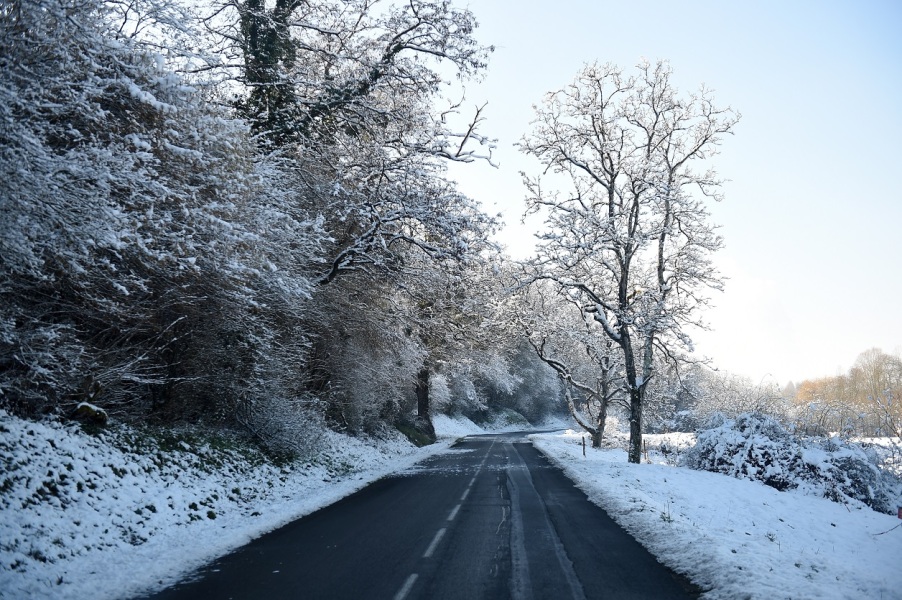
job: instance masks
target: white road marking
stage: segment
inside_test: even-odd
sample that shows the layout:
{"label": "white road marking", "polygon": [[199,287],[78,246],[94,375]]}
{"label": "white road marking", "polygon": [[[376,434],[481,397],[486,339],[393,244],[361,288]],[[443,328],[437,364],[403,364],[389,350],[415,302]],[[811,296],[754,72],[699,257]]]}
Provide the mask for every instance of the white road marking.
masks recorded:
{"label": "white road marking", "polygon": [[461,507],[461,504],[457,504],[459,505],[456,505],[447,518],[447,521],[453,521]]}
{"label": "white road marking", "polygon": [[520,492],[519,487],[509,471],[507,478],[507,486],[509,493],[511,515],[510,538],[511,560],[511,571],[510,592],[512,600],[533,600],[529,565],[525,542],[525,534],[520,501]]}
{"label": "white road marking", "polygon": [[[418,574],[414,573],[407,578],[401,588],[394,597],[394,600],[405,600],[418,578]],[[464,502],[468,496],[478,476],[486,462],[491,451],[495,444],[495,441],[493,441],[478,468],[476,473],[471,480],[462,495],[460,501]],[[422,558],[431,558],[446,532],[446,528],[439,529],[423,555]],[[462,505],[458,503],[453,509],[446,519],[450,522],[455,519]]]}
{"label": "white road marking", "polygon": [[401,588],[394,597],[394,600],[404,600],[409,593],[412,588],[418,577],[418,574],[414,573],[409,576]]}
{"label": "white road marking", "polygon": [[[474,485],[481,470],[485,464],[492,449],[495,444],[495,441],[493,441],[486,453],[476,472],[468,484],[460,499],[461,503],[465,501]],[[448,519],[449,521],[453,519],[456,512],[459,508],[459,506],[452,511],[452,515]]]}
{"label": "white road marking", "polygon": [[434,552],[437,546],[446,532],[445,527],[439,530],[434,538],[423,555],[423,558],[430,558]]}

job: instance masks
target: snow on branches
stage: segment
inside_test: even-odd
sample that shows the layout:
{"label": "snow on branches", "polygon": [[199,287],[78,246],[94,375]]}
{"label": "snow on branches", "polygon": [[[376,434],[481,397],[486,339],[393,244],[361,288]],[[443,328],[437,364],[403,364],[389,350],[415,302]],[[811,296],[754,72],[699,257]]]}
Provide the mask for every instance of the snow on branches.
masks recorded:
{"label": "snow on branches", "polygon": [[638,463],[641,445],[642,410],[646,386],[654,374],[654,356],[657,352],[671,359],[692,346],[684,326],[697,322],[697,311],[706,305],[705,289],[718,289],[721,283],[709,257],[722,243],[709,221],[705,200],[720,200],[719,181],[714,171],[698,169],[715,152],[723,136],[731,132],[739,117],[731,110],[716,108],[709,92],[703,88],[696,94],[682,95],[671,85],[671,70],[667,62],[641,63],[636,76],[627,76],[614,65],[585,65],[571,85],[548,95],[536,111],[531,131],[518,144],[523,152],[536,158],[557,188],[547,189],[542,178],[524,174],[528,211],[545,213],[547,225],[527,279],[551,281],[599,326],[600,334],[613,342],[623,353],[623,372],[631,403],[630,461]]}

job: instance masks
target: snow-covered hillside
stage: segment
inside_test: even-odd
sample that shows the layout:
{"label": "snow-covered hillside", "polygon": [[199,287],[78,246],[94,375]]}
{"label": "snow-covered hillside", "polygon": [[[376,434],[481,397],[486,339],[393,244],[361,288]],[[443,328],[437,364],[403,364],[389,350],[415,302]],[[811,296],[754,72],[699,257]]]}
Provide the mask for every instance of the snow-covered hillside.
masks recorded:
{"label": "snow-covered hillside", "polygon": [[[623,449],[582,450],[582,434],[569,431],[563,433],[531,435],[534,444],[564,469],[572,480],[665,564],[686,575],[705,590],[709,599],[883,599],[902,598],[902,528],[897,517],[881,514],[863,506],[844,505],[796,491],[780,492],[759,482],[739,480],[729,476],[668,465],[664,454],[649,452],[650,464],[628,464]],[[668,444],[671,449],[688,445],[685,434],[677,434]],[[657,436],[647,436],[652,446]]]}
{"label": "snow-covered hillside", "polygon": [[123,598],[163,585],[258,536],[350,494],[377,479],[449,447],[450,439],[418,449],[402,437],[363,440],[324,431],[323,452],[312,462],[273,464],[252,448],[228,438],[144,431],[120,427],[92,436],[75,426],[21,420],[0,410],[0,598]]}

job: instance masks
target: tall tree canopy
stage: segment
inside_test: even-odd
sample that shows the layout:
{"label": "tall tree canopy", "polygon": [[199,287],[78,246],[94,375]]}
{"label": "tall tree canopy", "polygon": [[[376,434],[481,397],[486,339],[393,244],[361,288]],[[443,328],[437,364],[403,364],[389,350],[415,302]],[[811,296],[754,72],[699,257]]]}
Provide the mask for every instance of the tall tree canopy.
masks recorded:
{"label": "tall tree canopy", "polygon": [[416,374],[426,354],[398,317],[399,286],[416,287],[434,269],[470,269],[480,262],[495,221],[445,177],[446,161],[470,161],[491,156],[491,142],[479,134],[480,110],[458,133],[449,125],[461,102],[444,97],[450,64],[463,79],[480,75],[490,49],[475,42],[473,15],[442,1],[383,2],[323,0],[262,2],[253,0],[183,6],[176,0],[105,1],[23,0],[0,6],[0,174],[0,403],[23,414],[69,410],[86,399],[124,418],[195,419],[241,424],[263,441],[291,451],[316,423],[324,400],[357,404],[341,415],[349,422],[395,418],[415,387],[403,381],[385,403],[374,399],[362,381],[335,371],[363,366],[389,372],[395,363]]}
{"label": "tall tree canopy", "polygon": [[532,278],[553,281],[593,319],[599,331],[621,349],[623,360],[622,386],[630,401],[630,462],[640,461],[642,416],[647,384],[654,375],[654,353],[674,358],[681,350],[692,348],[685,326],[697,322],[698,310],[706,304],[705,288],[719,288],[720,281],[709,257],[722,243],[709,219],[704,201],[720,199],[720,182],[713,171],[699,171],[700,165],[715,152],[723,136],[731,132],[739,117],[731,110],[718,108],[705,87],[695,94],[682,95],[672,86],[670,66],[665,62],[639,64],[637,76],[628,76],[613,65],[588,64],[568,87],[548,95],[537,109],[532,131],[519,143],[522,151],[538,159],[560,191],[549,191],[540,177],[524,176],[529,210],[546,212],[548,229],[542,236],[536,259],[532,263]]}

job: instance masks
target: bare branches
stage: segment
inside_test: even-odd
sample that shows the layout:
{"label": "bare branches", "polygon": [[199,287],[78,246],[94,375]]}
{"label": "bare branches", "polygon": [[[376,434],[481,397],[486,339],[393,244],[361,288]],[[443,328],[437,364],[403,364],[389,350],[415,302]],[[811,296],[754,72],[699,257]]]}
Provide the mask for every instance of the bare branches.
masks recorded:
{"label": "bare branches", "polygon": [[[476,24],[472,14],[441,0],[418,0],[382,7],[366,0],[343,2],[320,0],[308,2],[280,1],[269,7],[261,0],[233,0],[225,4],[230,10],[206,22],[209,29],[227,43],[230,54],[243,56],[244,68],[237,80],[247,88],[247,97],[242,106],[246,115],[269,143],[278,146],[291,145],[312,139],[328,139],[338,132],[364,131],[370,122],[388,119],[399,122],[409,118],[409,103],[428,103],[438,96],[442,78],[437,71],[438,64],[452,65],[463,79],[479,76],[492,49],[478,44],[473,37]],[[478,112],[470,131],[461,137],[438,126],[430,132],[442,148],[452,148],[451,140],[457,139],[456,150],[444,150],[433,155],[455,160],[478,158],[475,153],[464,154],[462,141],[488,142],[477,134],[475,126],[480,120]],[[238,26],[227,17],[237,14]]]}
{"label": "bare branches", "polygon": [[524,178],[528,191],[528,211],[545,210],[548,229],[541,237],[532,279],[554,281],[563,294],[577,298],[582,311],[622,353],[623,379],[631,397],[631,461],[638,461],[644,391],[654,374],[656,351],[675,357],[677,349],[692,347],[682,327],[694,321],[694,314],[705,302],[702,288],[719,288],[719,280],[708,255],[721,247],[703,204],[693,193],[717,199],[719,182],[712,170],[700,176],[691,167],[713,155],[722,136],[731,132],[739,117],[729,109],[716,109],[706,89],[698,95],[680,96],[671,84],[671,68],[665,61],[653,64],[641,63],[636,77],[626,77],[614,65],[587,65],[567,88],[549,95],[536,113],[532,132],[520,141],[521,150],[537,159],[571,194],[547,193],[538,179]]}

